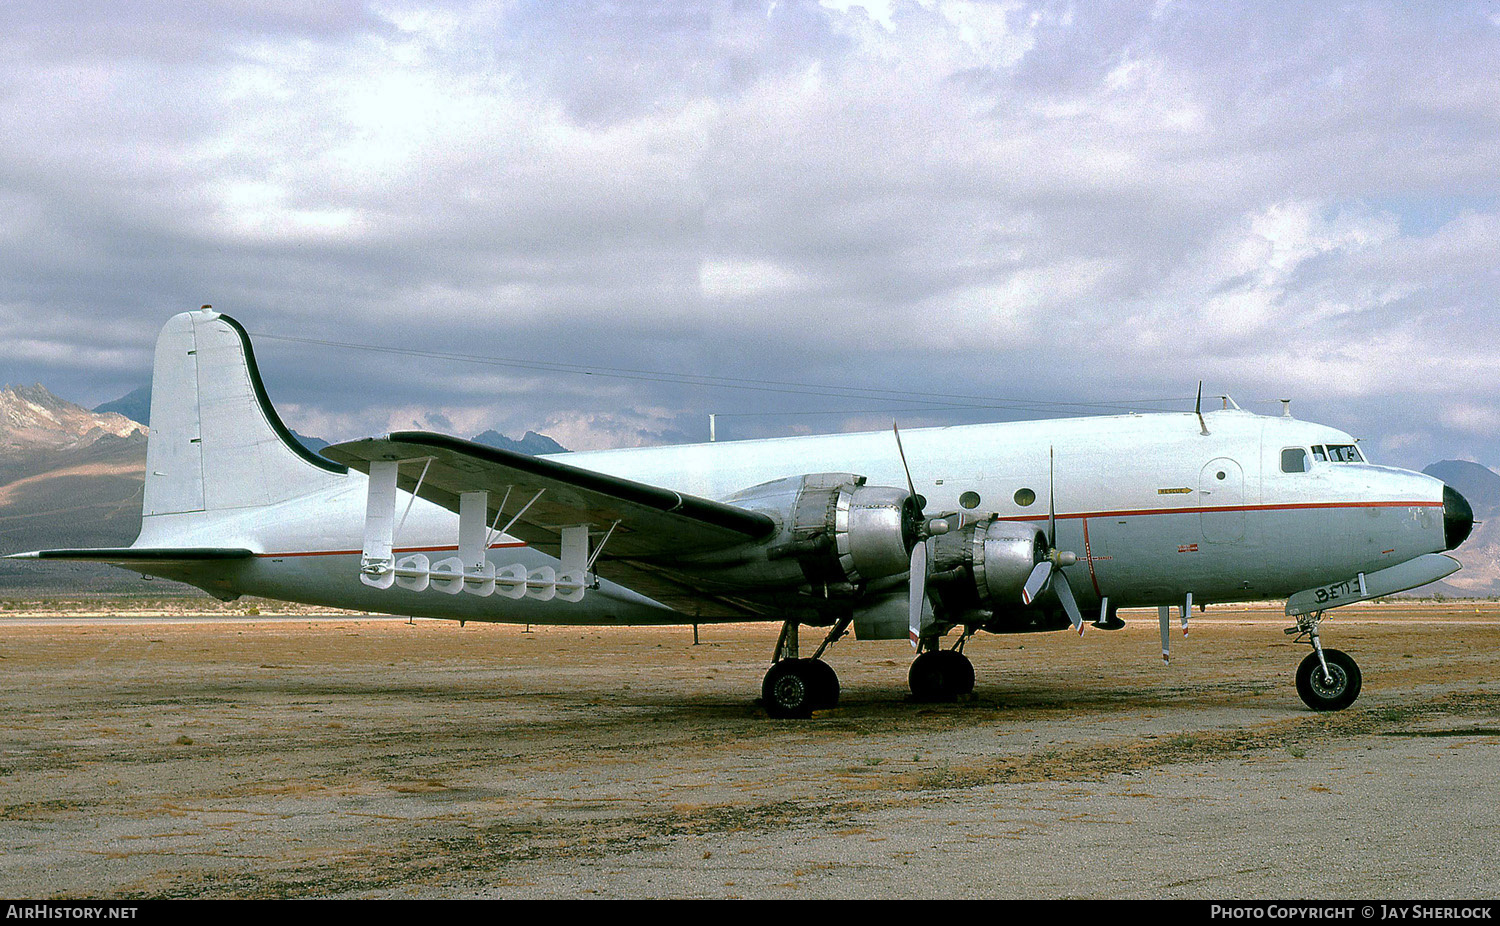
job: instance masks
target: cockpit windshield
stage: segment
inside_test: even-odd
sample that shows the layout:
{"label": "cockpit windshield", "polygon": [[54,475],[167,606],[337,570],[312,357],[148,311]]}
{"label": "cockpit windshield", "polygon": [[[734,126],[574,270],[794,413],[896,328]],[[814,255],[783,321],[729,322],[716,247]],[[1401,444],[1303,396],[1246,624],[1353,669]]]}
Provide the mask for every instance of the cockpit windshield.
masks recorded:
{"label": "cockpit windshield", "polygon": [[1312,447],[1313,458],[1317,461],[1343,463],[1360,463],[1365,462],[1357,446],[1352,444],[1346,445],[1316,445]]}

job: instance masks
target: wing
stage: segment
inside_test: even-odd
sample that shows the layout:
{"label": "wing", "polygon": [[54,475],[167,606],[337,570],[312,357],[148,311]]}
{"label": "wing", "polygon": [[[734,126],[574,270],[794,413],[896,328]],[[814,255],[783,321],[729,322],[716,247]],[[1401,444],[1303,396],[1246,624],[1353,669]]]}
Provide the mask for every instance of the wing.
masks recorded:
{"label": "wing", "polygon": [[561,556],[563,527],[587,525],[594,536],[610,535],[591,571],[692,616],[719,617],[761,614],[762,609],[748,602],[705,593],[680,580],[660,562],[678,555],[723,549],[764,538],[776,529],[772,519],[758,512],[561,463],[428,432],[396,432],[385,438],[357,440],[323,448],[322,455],[366,474],[376,462],[413,461],[397,472],[397,487],[458,513],[463,492],[488,492],[487,520],[501,526],[516,518],[506,532],[553,556]]}
{"label": "wing", "polygon": [[94,562],[125,566],[136,564],[191,564],[252,558],[254,554],[251,550],[239,548],[86,548],[82,549],[50,549],[7,555],[6,559],[31,559],[61,561]]}

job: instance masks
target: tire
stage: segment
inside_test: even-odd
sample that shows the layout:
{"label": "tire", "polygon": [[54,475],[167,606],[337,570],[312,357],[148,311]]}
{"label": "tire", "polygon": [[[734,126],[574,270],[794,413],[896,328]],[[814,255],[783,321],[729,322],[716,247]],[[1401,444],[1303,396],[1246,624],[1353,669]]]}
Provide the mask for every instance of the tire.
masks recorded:
{"label": "tire", "polygon": [[954,692],[959,696],[971,694],[975,686],[975,674],[972,662],[962,653],[951,650],[946,652],[951,654],[948,660],[952,666],[952,675],[955,683]]}
{"label": "tire", "polygon": [[913,700],[923,704],[943,700],[943,678],[940,666],[936,665],[932,657],[936,651],[929,651],[918,654],[909,668],[908,680]]}
{"label": "tire", "polygon": [[802,660],[808,664],[809,676],[814,685],[813,710],[831,709],[837,706],[840,694],[840,684],[835,670],[824,661],[816,659]]}
{"label": "tire", "polygon": [[817,708],[820,696],[825,697],[822,673],[810,665],[816,660],[785,659],[774,664],[765,675],[762,688],[762,704],[771,717],[779,719],[803,719],[811,716],[812,711]]}
{"label": "tire", "polygon": [[912,664],[909,673],[909,683],[914,701],[923,702],[951,701],[961,695],[972,692],[975,678],[972,663],[962,654],[952,650],[931,650],[918,655]]}
{"label": "tire", "polygon": [[1309,708],[1315,711],[1335,711],[1345,709],[1356,700],[1362,687],[1362,675],[1355,661],[1340,650],[1324,649],[1323,654],[1334,682],[1330,685],[1324,681],[1321,664],[1315,651],[1304,659],[1297,670],[1296,683],[1299,696]]}

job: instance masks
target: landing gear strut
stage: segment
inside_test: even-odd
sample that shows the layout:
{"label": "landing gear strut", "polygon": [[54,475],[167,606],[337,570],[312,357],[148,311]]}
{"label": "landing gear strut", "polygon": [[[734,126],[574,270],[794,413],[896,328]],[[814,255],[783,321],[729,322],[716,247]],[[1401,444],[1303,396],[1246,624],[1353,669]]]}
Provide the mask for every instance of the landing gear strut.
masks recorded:
{"label": "landing gear strut", "polygon": [[1309,642],[1315,651],[1303,660],[1296,673],[1296,684],[1299,695],[1307,706],[1315,711],[1335,711],[1345,709],[1357,699],[1362,685],[1362,674],[1354,659],[1340,650],[1322,648],[1317,629],[1324,613],[1319,611],[1298,617],[1298,626],[1285,631],[1288,635],[1296,634],[1299,641]]}

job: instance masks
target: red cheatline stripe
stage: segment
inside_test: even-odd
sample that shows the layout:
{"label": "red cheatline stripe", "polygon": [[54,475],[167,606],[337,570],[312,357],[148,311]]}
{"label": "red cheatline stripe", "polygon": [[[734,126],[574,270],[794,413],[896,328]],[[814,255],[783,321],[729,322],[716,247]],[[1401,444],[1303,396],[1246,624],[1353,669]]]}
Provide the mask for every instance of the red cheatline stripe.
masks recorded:
{"label": "red cheatline stripe", "polygon": [[[1366,502],[1297,503],[1289,504],[1191,507],[1142,509],[1065,513],[1056,513],[1056,519],[1080,519],[1219,512],[1223,513],[1241,511],[1281,511],[1350,508],[1387,508],[1418,507],[1441,508],[1443,502],[1423,501],[1378,501]],[[1047,521],[1047,514],[999,518],[1005,521]]]}
{"label": "red cheatline stripe", "polygon": [[[1377,501],[1373,502],[1344,502],[1227,506],[1119,510],[1055,514],[1058,520],[1098,518],[1246,511],[1280,511],[1353,508],[1443,507],[1442,501]],[[285,552],[255,554],[259,558],[314,556],[360,555],[362,549],[348,550]],[[404,548],[394,549],[394,553],[457,551],[457,545]],[[1001,517],[1002,521],[1022,522],[1048,520],[1048,515]],[[524,543],[491,544],[490,549],[528,546]]]}

